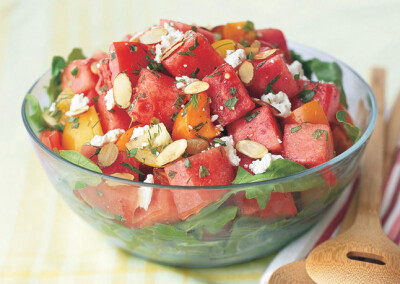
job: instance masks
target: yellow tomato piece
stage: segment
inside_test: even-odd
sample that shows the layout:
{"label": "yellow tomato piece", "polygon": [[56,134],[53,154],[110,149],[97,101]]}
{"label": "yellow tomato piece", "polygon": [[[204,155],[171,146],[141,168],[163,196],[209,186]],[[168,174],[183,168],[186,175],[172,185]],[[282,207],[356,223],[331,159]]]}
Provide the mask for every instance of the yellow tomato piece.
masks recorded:
{"label": "yellow tomato piece", "polygon": [[248,21],[243,21],[245,22],[240,22],[230,23],[226,24],[223,31],[223,37],[226,39],[230,39],[240,43],[246,46],[249,45],[256,39],[257,35],[252,22]]}
{"label": "yellow tomato piece", "polygon": [[237,49],[236,42],[232,40],[228,39],[223,39],[225,40],[220,40],[213,43],[212,46],[220,55],[221,57],[225,58],[226,56],[226,51],[229,50],[235,50]]}
{"label": "yellow tomato piece", "polygon": [[74,118],[77,121],[71,122],[67,121],[63,134],[62,139],[62,145],[63,149],[70,150],[74,150],[80,152],[82,145],[91,141],[92,138],[96,135],[102,136],[103,132],[101,126],[99,122],[99,118],[95,109],[94,106],[91,106],[88,111]]}

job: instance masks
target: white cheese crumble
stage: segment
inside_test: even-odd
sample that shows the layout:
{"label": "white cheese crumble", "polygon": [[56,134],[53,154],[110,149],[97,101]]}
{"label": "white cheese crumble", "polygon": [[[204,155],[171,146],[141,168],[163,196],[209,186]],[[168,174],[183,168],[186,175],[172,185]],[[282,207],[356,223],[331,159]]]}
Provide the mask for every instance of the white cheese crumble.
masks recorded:
{"label": "white cheese crumble", "polygon": [[220,110],[223,110],[223,106],[220,106]]}
{"label": "white cheese crumble", "polygon": [[[138,192],[138,207],[140,207],[146,210],[147,212],[150,203],[151,201],[153,189],[152,187],[139,187]],[[152,184],[154,183],[154,177],[152,174],[148,174],[143,182],[145,183]]]}
{"label": "white cheese crumble", "polygon": [[287,95],[283,92],[276,93],[278,94],[269,93],[261,96],[261,100],[271,105],[280,111],[280,115],[279,113],[278,116],[286,118],[287,117],[291,114],[291,104],[289,99]]}
{"label": "white cheese crumble", "polygon": [[287,66],[289,70],[292,75],[292,76],[299,75],[299,78],[302,80],[308,80],[308,78],[304,75],[304,71],[302,65],[299,61],[295,60],[289,65],[287,65]]}
{"label": "white cheese crumble", "polygon": [[162,53],[166,50],[172,45],[178,41],[183,38],[184,34],[180,31],[174,28],[173,24],[168,22],[164,24],[164,28],[167,29],[168,33],[167,35],[163,35],[161,38],[161,42],[155,46],[155,61],[159,63],[161,63]]}
{"label": "white cheese crumble", "polygon": [[225,142],[226,146],[224,146],[224,148],[230,161],[232,165],[237,166],[239,165],[241,159],[237,156],[237,154],[232,135],[228,136],[225,136],[220,138],[221,140]]}
{"label": "white cheese crumble", "polygon": [[74,112],[83,108],[87,107],[87,106],[89,102],[89,98],[88,98],[82,93],[80,94],[75,94],[71,101],[70,109],[69,110],[66,114],[66,115],[71,116],[73,113]]}
{"label": "white cheese crumble", "polygon": [[149,145],[149,143],[147,142],[143,142],[141,145],[141,149],[143,149]]}
{"label": "white cheese crumble", "polygon": [[123,129],[114,129],[109,131],[104,135],[102,136],[96,135],[91,139],[90,144],[97,147],[101,147],[106,144],[108,143],[112,143],[116,142],[119,137],[125,132]]}
{"label": "white cheese crumble", "polygon": [[246,61],[246,55],[244,50],[242,49],[237,49],[236,51],[232,50],[227,50],[226,53],[225,61],[234,68],[235,68],[241,64],[245,59]]}
{"label": "white cheese crumble", "polygon": [[113,109],[115,105],[114,97],[113,92],[113,88],[109,89],[111,90],[108,90],[104,98],[105,98],[106,108],[109,111]]}
{"label": "white cheese crumble", "polygon": [[224,129],[222,125],[219,124],[215,126],[221,131],[221,132],[225,130]]}
{"label": "white cheese crumble", "polygon": [[133,140],[145,134],[146,131],[149,131],[150,128],[149,125],[146,125],[142,127],[138,127],[134,129],[131,137],[130,140]]}
{"label": "white cheese crumble", "polygon": [[214,122],[219,118],[219,116],[215,114],[216,115],[212,115],[211,117],[211,121]]}
{"label": "white cheese crumble", "polygon": [[49,110],[49,112],[53,112],[56,111],[56,103],[54,102],[50,105]]}
{"label": "white cheese crumble", "polygon": [[267,170],[271,163],[272,162],[278,159],[282,159],[284,158],[280,155],[274,155],[270,153],[267,153],[262,159],[258,159],[254,161],[249,165],[249,169],[255,174],[261,174],[265,172]]}
{"label": "white cheese crumble", "polygon": [[183,76],[181,77],[177,77],[175,78],[176,82],[176,87],[179,89],[183,89],[190,84],[194,82],[199,81],[199,80],[195,78],[191,78],[187,76]]}

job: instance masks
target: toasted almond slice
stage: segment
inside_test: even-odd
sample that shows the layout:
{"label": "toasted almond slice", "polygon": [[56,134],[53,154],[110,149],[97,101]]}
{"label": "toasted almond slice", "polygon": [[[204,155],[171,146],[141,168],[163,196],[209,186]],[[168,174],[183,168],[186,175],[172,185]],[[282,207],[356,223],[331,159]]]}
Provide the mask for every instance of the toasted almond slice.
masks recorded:
{"label": "toasted almond slice", "polygon": [[[126,173],[112,173],[111,176],[120,178],[133,181],[134,180],[134,176],[132,174]],[[112,186],[120,186],[129,185],[125,183],[112,180],[106,180],[107,185]]]}
{"label": "toasted almond slice", "polygon": [[99,63],[100,62],[96,61],[92,63],[90,67],[93,74],[97,75],[98,73]]}
{"label": "toasted almond slice", "polygon": [[271,49],[269,50],[257,53],[254,57],[255,60],[261,60],[265,59],[273,54],[278,50],[276,49]]}
{"label": "toasted almond slice", "polygon": [[113,143],[108,143],[102,147],[98,155],[98,163],[100,167],[107,167],[113,164],[116,160],[118,156],[119,151],[118,146],[117,146]]}
{"label": "toasted almond slice", "polygon": [[156,164],[159,168],[160,167],[178,159],[185,152],[187,147],[187,143],[186,139],[181,139],[175,141],[167,146],[160,154],[156,159]]}
{"label": "toasted almond slice", "polygon": [[254,67],[252,63],[250,61],[246,60],[240,66],[238,72],[239,77],[244,85],[248,86],[252,84],[254,77]]}
{"label": "toasted almond slice", "polygon": [[261,106],[266,106],[270,107],[270,108],[274,115],[276,115],[281,114],[280,110],[276,108],[272,105],[257,98],[251,98],[253,102]]}
{"label": "toasted almond slice", "polygon": [[124,109],[129,108],[132,95],[132,89],[131,82],[129,78],[126,73],[120,73],[115,77],[114,81],[113,90],[114,101],[120,108]]}
{"label": "toasted almond slice", "polygon": [[255,48],[259,48],[257,49],[261,48],[261,44],[260,41],[256,40],[255,40],[251,43],[250,47]]}
{"label": "toasted almond slice", "polygon": [[57,119],[51,115],[49,110],[48,110],[44,112],[42,116],[45,121],[48,125],[52,127],[53,126],[57,125],[59,120],[60,119]]}
{"label": "toasted almond slice", "polygon": [[183,43],[183,39],[181,39],[164,51],[162,56],[161,61],[165,60],[166,59],[177,49],[182,46],[184,42]]}
{"label": "toasted almond slice", "polygon": [[197,154],[206,149],[209,147],[209,143],[203,139],[197,138],[189,138],[191,139],[187,139],[187,145],[186,152],[189,154],[193,155]]}
{"label": "toasted almond slice", "polygon": [[239,43],[237,43],[237,49],[244,49],[245,47],[245,46]]}
{"label": "toasted almond slice", "polygon": [[253,47],[246,47],[245,49],[244,47],[245,54],[248,55],[250,54],[251,51],[253,55],[257,54],[259,52],[259,48]]}
{"label": "toasted almond slice", "polygon": [[237,142],[236,147],[237,151],[249,157],[254,159],[258,159],[262,158],[268,153],[268,149],[263,145],[257,142],[249,140],[241,140]]}
{"label": "toasted almond slice", "polygon": [[209,84],[206,82],[200,81],[196,81],[186,86],[184,90],[184,93],[188,95],[197,94],[203,92],[209,89]]}
{"label": "toasted almond slice", "polygon": [[84,113],[89,110],[89,106],[86,105],[74,111],[70,111],[66,112],[66,115],[69,116],[79,116],[79,115]]}
{"label": "toasted almond slice", "polygon": [[139,41],[144,44],[149,44],[147,45],[155,44],[161,41],[162,37],[163,36],[168,34],[168,30],[162,27],[156,27],[146,31],[139,37]]}

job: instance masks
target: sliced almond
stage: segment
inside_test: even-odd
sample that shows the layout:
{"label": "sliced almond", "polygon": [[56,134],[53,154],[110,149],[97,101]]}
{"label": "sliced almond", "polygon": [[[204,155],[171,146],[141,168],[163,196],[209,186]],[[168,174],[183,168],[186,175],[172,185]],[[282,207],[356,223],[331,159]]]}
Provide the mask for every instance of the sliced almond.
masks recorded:
{"label": "sliced almond", "polygon": [[257,60],[261,60],[265,59],[273,54],[278,50],[276,49],[271,49],[269,50],[257,53],[258,54],[254,55],[254,59]]}
{"label": "sliced almond", "polygon": [[251,43],[250,47],[255,48],[259,48],[257,49],[261,48],[261,44],[260,41],[256,40],[255,40]]}
{"label": "sliced almond", "polygon": [[144,44],[148,44],[149,45],[158,43],[161,41],[162,37],[168,34],[168,30],[162,27],[155,27],[157,28],[153,28],[146,31],[139,37],[139,41]]}
{"label": "sliced almond", "polygon": [[245,49],[244,47],[245,54],[248,55],[250,54],[250,52],[254,55],[258,53],[259,52],[259,48],[253,47],[246,47]]}
{"label": "sliced almond", "polygon": [[117,146],[113,143],[108,143],[102,147],[98,155],[98,163],[100,167],[107,167],[113,164],[116,160],[118,156],[119,151],[118,146]]}
{"label": "sliced almond", "polygon": [[90,67],[93,74],[97,75],[98,73],[99,63],[100,62],[96,61],[92,63]]}
{"label": "sliced almond", "polygon": [[129,107],[131,103],[132,91],[131,81],[126,73],[120,73],[114,78],[113,91],[114,101],[120,108],[125,109]]}
{"label": "sliced almond", "polygon": [[187,147],[187,143],[186,139],[181,139],[175,141],[167,146],[160,154],[156,159],[156,165],[159,167],[163,166],[173,161],[174,161],[184,154],[184,151],[185,153]]}
{"label": "sliced almond", "polygon": [[183,45],[183,39],[180,39],[182,40],[176,42],[176,43],[172,45],[167,49],[164,51],[162,56],[161,61],[162,61],[166,59],[177,49]]}
{"label": "sliced almond", "polygon": [[[134,180],[134,176],[132,174],[126,173],[112,173],[111,176],[120,178],[133,181]],[[129,185],[125,183],[112,180],[106,180],[107,185],[112,186],[120,186]]]}
{"label": "sliced almond", "polygon": [[237,49],[244,49],[245,47],[245,46],[239,43],[237,43]]}
{"label": "sliced almond", "polygon": [[251,98],[253,102],[261,106],[268,106],[270,108],[274,115],[276,115],[281,114],[280,110],[276,108],[272,105],[257,98]]}
{"label": "sliced almond", "polygon": [[78,116],[84,113],[89,110],[89,106],[87,105],[83,106],[83,107],[73,111],[70,111],[66,112],[67,117],[68,116]]}
{"label": "sliced almond", "polygon": [[246,60],[240,66],[238,72],[239,77],[244,85],[248,86],[252,84],[254,77],[254,67],[252,63],[250,61]]}
{"label": "sliced almond", "polygon": [[206,82],[200,81],[196,81],[186,86],[184,90],[184,93],[187,95],[197,94],[208,90],[209,88],[209,84]]}
{"label": "sliced almond", "polygon": [[59,119],[57,119],[50,114],[52,113],[48,110],[44,112],[42,116],[45,121],[50,127],[54,126],[58,124]]}
{"label": "sliced almond", "polygon": [[206,149],[209,147],[209,143],[203,139],[197,138],[190,138],[192,139],[187,139],[187,145],[186,152],[189,154],[193,155],[197,154]]}
{"label": "sliced almond", "polygon": [[257,142],[249,140],[241,140],[237,142],[236,147],[237,151],[251,158],[256,159],[260,159],[264,157],[268,152],[268,149],[263,145]]}

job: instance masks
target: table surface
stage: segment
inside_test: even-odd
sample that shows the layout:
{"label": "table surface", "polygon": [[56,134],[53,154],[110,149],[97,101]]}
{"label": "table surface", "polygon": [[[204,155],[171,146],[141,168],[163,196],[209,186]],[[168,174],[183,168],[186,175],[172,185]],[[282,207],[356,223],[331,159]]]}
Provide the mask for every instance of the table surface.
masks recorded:
{"label": "table surface", "polygon": [[38,76],[48,69],[53,55],[66,56],[73,47],[82,47],[87,55],[99,48],[106,50],[110,42],[120,39],[127,33],[131,33],[158,22],[158,18],[169,18],[184,22],[215,25],[232,21],[252,19],[256,27],[276,27],[282,29],[288,39],[311,46],[334,55],[351,66],[366,79],[371,66],[383,66],[387,71],[387,105],[392,103],[399,88],[400,66],[400,1],[351,0],[342,5],[332,0],[321,2],[316,0],[304,1],[275,0],[271,1],[198,1],[194,2],[182,1],[112,1],[102,0],[80,1],[58,1],[44,0],[26,1],[1,0],[0,5],[0,104],[2,108],[0,115],[0,226],[0,279],[10,282],[52,283],[57,282],[113,282],[157,283],[162,282],[181,283],[257,283],[271,257],[225,268],[206,269],[182,269],[163,266],[132,257],[108,244],[101,235],[89,227],[70,210],[57,195],[44,173],[34,153],[20,117],[20,106],[26,92]]}

